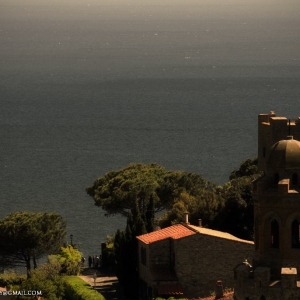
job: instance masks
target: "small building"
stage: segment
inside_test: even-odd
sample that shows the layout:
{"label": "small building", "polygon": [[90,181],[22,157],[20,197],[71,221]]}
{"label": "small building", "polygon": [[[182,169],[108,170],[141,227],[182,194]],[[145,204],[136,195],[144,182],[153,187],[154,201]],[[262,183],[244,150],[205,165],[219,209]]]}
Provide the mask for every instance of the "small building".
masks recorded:
{"label": "small building", "polygon": [[149,299],[159,296],[163,297],[178,296],[190,298],[198,298],[202,296],[207,296],[215,290],[216,280],[221,280],[224,287],[232,288],[234,284],[232,269],[238,262],[247,258],[253,257],[254,246],[253,242],[240,239],[230,234],[189,224],[187,216],[184,223],[175,225],[137,237],[138,241],[140,285],[140,299]]}

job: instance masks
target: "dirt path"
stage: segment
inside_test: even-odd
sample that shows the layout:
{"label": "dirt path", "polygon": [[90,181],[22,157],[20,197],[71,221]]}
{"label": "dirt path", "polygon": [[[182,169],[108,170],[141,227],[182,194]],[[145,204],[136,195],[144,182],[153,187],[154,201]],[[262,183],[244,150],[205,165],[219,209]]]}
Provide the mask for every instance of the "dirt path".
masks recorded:
{"label": "dirt path", "polygon": [[[122,295],[120,286],[117,278],[113,272],[106,271],[102,270],[96,270],[92,268],[86,268],[79,277],[81,278],[93,287],[100,293],[104,296],[106,300],[125,300],[125,299]],[[94,285],[94,275],[96,271],[97,277]]]}

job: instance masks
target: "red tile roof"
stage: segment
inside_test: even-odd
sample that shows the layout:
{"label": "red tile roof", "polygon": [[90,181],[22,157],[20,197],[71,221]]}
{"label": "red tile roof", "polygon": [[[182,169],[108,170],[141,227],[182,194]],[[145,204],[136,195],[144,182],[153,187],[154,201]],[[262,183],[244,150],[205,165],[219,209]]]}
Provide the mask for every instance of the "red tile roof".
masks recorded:
{"label": "red tile roof", "polygon": [[178,283],[174,283],[176,284],[161,284],[157,285],[157,291],[159,296],[170,295],[174,295],[172,296],[179,295],[183,295],[183,290],[180,284]]}
{"label": "red tile roof", "polygon": [[139,240],[146,244],[148,244],[169,238],[175,239],[179,239],[188,236],[195,234],[197,234],[195,232],[181,224],[178,224],[159,230],[146,234],[138,236],[137,237]]}

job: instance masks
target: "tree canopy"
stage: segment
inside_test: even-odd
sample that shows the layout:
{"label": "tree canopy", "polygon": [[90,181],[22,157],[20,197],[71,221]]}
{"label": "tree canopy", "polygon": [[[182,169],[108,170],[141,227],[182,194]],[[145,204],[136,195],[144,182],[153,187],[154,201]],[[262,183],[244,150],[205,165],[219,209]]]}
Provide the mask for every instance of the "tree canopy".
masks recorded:
{"label": "tree canopy", "polygon": [[175,200],[182,192],[186,192],[192,196],[196,196],[204,190],[214,190],[216,186],[204,179],[198,174],[179,171],[167,171],[164,167],[154,164],[131,164],[120,170],[116,171],[112,171],[99,178],[95,181],[93,186],[88,187],[86,190],[89,195],[93,197],[96,205],[101,207],[109,214],[115,214],[119,213],[127,217],[131,211],[137,204],[141,214],[145,214],[151,198],[152,199],[154,213],[166,209],[170,209],[173,205]]}
{"label": "tree canopy", "polygon": [[253,239],[253,220],[252,181],[262,175],[257,169],[257,157],[242,162],[237,170],[230,172],[229,181],[222,186],[218,186],[202,178],[199,174],[180,171],[168,171],[164,168],[156,164],[132,164],[118,171],[112,171],[97,179],[92,186],[86,189],[89,195],[93,197],[96,205],[101,207],[109,214],[119,213],[128,217],[130,213],[139,212],[146,224],[147,233],[151,231],[151,220],[153,221],[155,212],[166,210],[165,214],[158,219],[160,227],[165,227],[182,221],[183,212],[188,211],[190,223],[198,224],[198,219],[202,219],[202,224],[211,228],[229,232],[241,238]]}
{"label": "tree canopy", "polygon": [[263,175],[258,169],[258,159],[256,157],[245,160],[241,163],[239,169],[231,172],[229,177],[230,181],[224,184],[221,191],[222,197],[224,200],[224,207],[219,212],[214,222],[214,227],[219,230],[226,231],[240,238],[252,240],[254,236],[254,208],[252,196],[252,181]]}
{"label": "tree canopy", "polygon": [[62,244],[66,234],[66,223],[58,213],[45,213],[23,212],[19,212],[15,213],[12,213],[0,220],[0,259],[3,265],[10,266],[26,266],[28,275],[29,277],[32,264],[32,262],[35,269],[37,266],[37,259],[47,254],[53,253],[59,250]]}

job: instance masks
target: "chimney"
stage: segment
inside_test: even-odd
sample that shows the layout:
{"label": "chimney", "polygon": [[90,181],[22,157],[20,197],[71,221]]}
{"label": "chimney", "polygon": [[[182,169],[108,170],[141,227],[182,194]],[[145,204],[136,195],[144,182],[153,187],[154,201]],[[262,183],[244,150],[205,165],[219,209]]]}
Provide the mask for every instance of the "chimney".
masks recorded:
{"label": "chimney", "polygon": [[202,227],[202,219],[198,219],[198,226],[201,227]]}
{"label": "chimney", "polygon": [[223,291],[223,287],[222,282],[223,281],[219,280],[216,282],[215,289],[215,299],[219,299],[223,297],[224,296]]}
{"label": "chimney", "polygon": [[185,221],[185,224],[190,224],[189,221],[189,213],[187,211],[184,213],[185,219],[184,223]]}
{"label": "chimney", "polygon": [[269,116],[274,117],[276,116],[275,111],[270,111]]}

